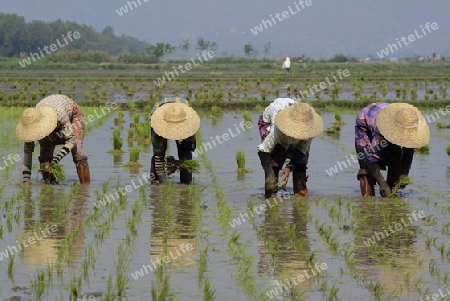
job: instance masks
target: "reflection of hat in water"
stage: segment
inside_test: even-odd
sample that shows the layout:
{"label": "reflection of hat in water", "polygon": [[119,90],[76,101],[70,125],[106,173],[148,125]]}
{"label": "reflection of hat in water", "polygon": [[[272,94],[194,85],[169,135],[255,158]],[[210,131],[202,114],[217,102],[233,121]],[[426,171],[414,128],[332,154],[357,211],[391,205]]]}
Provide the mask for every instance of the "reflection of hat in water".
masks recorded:
{"label": "reflection of hat in water", "polygon": [[26,142],[30,142],[42,139],[47,136],[56,128],[57,124],[57,114],[55,109],[49,106],[37,106],[39,107],[29,108],[25,109],[19,122],[16,127],[16,137],[20,140]]}
{"label": "reflection of hat in water", "polygon": [[[44,237],[41,233],[37,233],[40,239],[34,239],[34,243],[30,244],[29,238],[31,237],[35,238],[36,237],[34,233],[30,231],[26,231],[26,232],[18,234],[16,238],[19,242],[23,239],[27,244],[25,248],[22,243],[20,247],[24,250],[23,263],[28,265],[41,264],[48,262],[56,261],[58,254],[58,240],[54,238]],[[18,245],[15,246],[20,253],[20,249]]]}
{"label": "reflection of hat in water", "polygon": [[158,135],[171,140],[178,140],[185,139],[195,134],[200,127],[200,119],[196,111],[187,105],[182,103],[166,103],[156,109],[151,118],[151,126]]}
{"label": "reflection of hat in water", "polygon": [[174,238],[170,239],[167,239],[167,254],[164,254],[162,243],[162,240],[158,238],[153,238],[152,240],[151,261],[157,266],[159,261],[163,262],[164,257],[166,256],[170,262],[170,267],[177,268],[191,266],[197,263],[196,259],[197,253],[196,248],[191,240],[185,239],[178,239]]}
{"label": "reflection of hat in water", "polygon": [[380,132],[388,141],[401,147],[414,148],[419,148],[428,144],[430,139],[430,131],[423,115],[416,107],[406,103],[392,103],[381,109],[376,118],[376,124]]}
{"label": "reflection of hat in water", "polygon": [[323,130],[323,121],[320,115],[319,115],[306,103],[296,103],[285,108],[278,112],[275,118],[275,124],[284,134],[295,139],[304,140],[318,136]]}

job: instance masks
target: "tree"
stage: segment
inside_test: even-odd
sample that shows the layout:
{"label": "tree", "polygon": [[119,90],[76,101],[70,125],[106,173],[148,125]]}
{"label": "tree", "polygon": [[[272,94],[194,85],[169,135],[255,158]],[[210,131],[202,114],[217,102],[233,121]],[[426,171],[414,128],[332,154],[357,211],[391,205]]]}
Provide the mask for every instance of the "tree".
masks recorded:
{"label": "tree", "polygon": [[266,58],[266,56],[269,52],[271,47],[271,43],[270,41],[268,42],[264,45],[264,61]]}
{"label": "tree", "polygon": [[206,50],[210,47],[211,43],[210,41],[205,40],[202,38],[198,38],[197,41],[197,45],[196,49],[201,51],[205,51]]}
{"label": "tree", "polygon": [[245,56],[250,57],[256,56],[257,51],[256,50],[250,42],[244,46],[244,48]]}
{"label": "tree", "polygon": [[113,27],[109,26],[107,26],[103,29],[102,34],[103,35],[111,37],[115,37],[114,31]]}
{"label": "tree", "polygon": [[216,52],[218,47],[216,43],[217,42],[212,42],[210,46],[210,49],[215,52]]}
{"label": "tree", "polygon": [[145,49],[146,53],[152,56],[153,56],[159,60],[160,59],[165,55],[168,54],[175,52],[176,48],[176,47],[170,44],[166,43],[167,44],[162,43],[158,43],[155,45],[151,45]]}
{"label": "tree", "polygon": [[183,57],[185,58],[187,52],[189,51],[190,47],[190,43],[189,39],[185,39],[181,45],[180,44],[179,48],[183,53],[184,51],[184,53]]}

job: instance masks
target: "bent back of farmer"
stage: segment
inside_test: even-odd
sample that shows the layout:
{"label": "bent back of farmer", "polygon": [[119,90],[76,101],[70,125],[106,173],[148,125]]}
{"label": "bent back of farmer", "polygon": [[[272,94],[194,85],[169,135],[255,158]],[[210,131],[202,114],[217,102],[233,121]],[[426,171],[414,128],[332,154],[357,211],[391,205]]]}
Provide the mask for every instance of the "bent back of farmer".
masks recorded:
{"label": "bent back of farmer", "polygon": [[[40,151],[39,160],[43,177],[45,182],[50,183],[56,180],[52,174],[48,171],[48,167],[52,165],[57,164],[67,155],[71,152],[73,161],[75,163],[80,183],[85,184],[90,183],[90,173],[87,158],[82,149],[84,137],[85,126],[83,114],[78,104],[70,98],[64,95],[54,94],[43,99],[33,108],[29,108],[25,109],[19,122],[16,128],[16,136],[19,140],[24,141],[24,153],[23,178],[24,182],[30,181],[32,166],[32,154],[34,151],[35,141],[39,141]],[[63,145],[55,156],[54,153],[56,145]]]}
{"label": "bent back of farmer", "polygon": [[[306,103],[296,103],[293,99],[285,98],[279,98],[269,105],[261,115],[258,124],[262,142],[258,147],[258,153],[265,176],[265,197],[269,198],[276,191],[278,183],[278,173],[281,171],[282,180],[281,181],[283,189],[287,183],[290,173],[293,172],[293,186],[294,194],[306,197],[310,195],[306,185],[307,178],[306,173],[311,142],[313,137],[318,136],[323,130],[323,121],[319,115]],[[291,159],[284,169],[283,167],[284,163],[287,158]]]}
{"label": "bent back of farmer", "polygon": [[[380,194],[384,197],[389,196],[396,185],[400,183],[400,188],[404,188],[407,185],[401,184],[408,175],[412,164],[415,148],[419,148],[429,143],[430,135],[429,129],[421,112],[415,107],[406,103],[388,103],[381,102],[370,104],[361,110],[356,118],[355,129],[355,148],[358,158],[360,168],[357,174],[357,179],[360,183],[361,194],[364,196],[375,196],[374,186],[377,182],[380,188]],[[385,179],[381,173],[381,170],[387,170],[387,178]]]}
{"label": "bent back of farmer", "polygon": [[[188,101],[184,98],[170,96],[161,99],[153,108],[151,119],[151,130],[153,153],[151,161],[151,173],[157,182],[164,183],[167,178],[165,164],[165,156],[167,148],[167,140],[176,140],[176,144],[178,153],[179,160],[192,160],[192,153],[196,147],[196,141],[195,134],[198,130],[200,126],[200,119],[196,112],[188,105]],[[180,169],[180,182],[184,184],[189,184],[192,180],[192,173],[185,169]]]}

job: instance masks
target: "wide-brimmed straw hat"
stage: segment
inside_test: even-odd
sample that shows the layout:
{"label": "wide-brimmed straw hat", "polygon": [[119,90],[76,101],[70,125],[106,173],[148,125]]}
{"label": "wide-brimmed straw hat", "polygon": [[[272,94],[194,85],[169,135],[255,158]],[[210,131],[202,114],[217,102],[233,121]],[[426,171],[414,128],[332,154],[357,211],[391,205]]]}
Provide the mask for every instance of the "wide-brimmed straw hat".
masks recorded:
{"label": "wide-brimmed straw hat", "polygon": [[405,103],[392,103],[381,109],[376,118],[376,124],[381,134],[390,142],[397,145],[408,148],[419,148],[428,144],[430,139],[430,131],[423,115],[417,108],[412,105]]}
{"label": "wide-brimmed straw hat", "polygon": [[278,112],[275,118],[275,125],[286,135],[296,139],[303,140],[315,137],[322,133],[324,127],[322,118],[306,103],[297,103],[287,107]]}
{"label": "wide-brimmed straw hat", "polygon": [[158,135],[167,139],[174,140],[180,140],[185,139],[195,134],[198,130],[200,126],[200,119],[196,111],[187,105],[182,103],[166,103],[155,110],[151,118],[151,126]]}
{"label": "wide-brimmed straw hat", "polygon": [[55,109],[49,106],[37,106],[39,107],[29,108],[25,109],[19,122],[16,127],[16,137],[20,140],[26,142],[30,142],[42,139],[50,134],[56,128],[57,124],[57,113]]}

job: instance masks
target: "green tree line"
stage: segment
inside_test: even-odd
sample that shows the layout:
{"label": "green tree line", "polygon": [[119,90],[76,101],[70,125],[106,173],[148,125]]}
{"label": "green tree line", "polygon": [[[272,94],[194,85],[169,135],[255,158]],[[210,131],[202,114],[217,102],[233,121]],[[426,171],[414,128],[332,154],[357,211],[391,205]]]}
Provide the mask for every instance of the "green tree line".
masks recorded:
{"label": "green tree line", "polygon": [[140,55],[144,53],[149,44],[133,37],[126,35],[116,36],[112,27],[108,26],[101,32],[97,32],[94,27],[84,24],[81,25],[75,22],[58,20],[50,22],[36,20],[26,23],[24,17],[16,14],[8,14],[0,12],[0,56],[7,57],[20,57],[29,56],[30,52],[35,53],[44,47],[55,43],[58,38],[63,45],[64,43],[62,35],[67,35],[68,31],[75,32],[79,32],[81,38],[71,41],[57,52],[69,51],[76,53],[79,57],[82,53],[93,52],[103,52],[111,55],[128,54],[130,60],[135,55]]}

